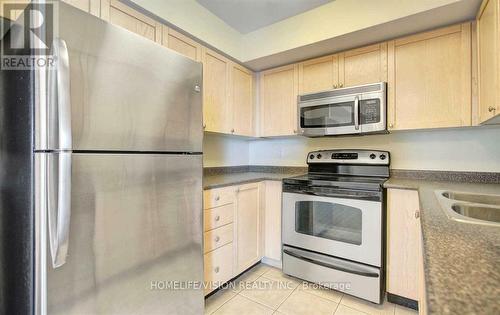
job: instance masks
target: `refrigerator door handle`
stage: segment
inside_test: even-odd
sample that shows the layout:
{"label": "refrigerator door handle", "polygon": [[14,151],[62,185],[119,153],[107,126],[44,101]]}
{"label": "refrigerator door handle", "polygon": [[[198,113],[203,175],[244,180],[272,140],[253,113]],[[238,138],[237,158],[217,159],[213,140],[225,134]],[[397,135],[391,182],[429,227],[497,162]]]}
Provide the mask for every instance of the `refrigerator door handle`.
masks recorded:
{"label": "refrigerator door handle", "polygon": [[55,69],[48,70],[48,129],[48,149],[61,150],[72,150],[71,100],[70,93],[70,77],[69,56],[66,42],[60,38],[56,38],[53,42],[51,49],[56,61]]}
{"label": "refrigerator door handle", "polygon": [[71,152],[63,152],[59,153],[48,154],[47,165],[47,198],[49,241],[53,268],[57,268],[65,264],[69,245],[69,236],[71,209]]}

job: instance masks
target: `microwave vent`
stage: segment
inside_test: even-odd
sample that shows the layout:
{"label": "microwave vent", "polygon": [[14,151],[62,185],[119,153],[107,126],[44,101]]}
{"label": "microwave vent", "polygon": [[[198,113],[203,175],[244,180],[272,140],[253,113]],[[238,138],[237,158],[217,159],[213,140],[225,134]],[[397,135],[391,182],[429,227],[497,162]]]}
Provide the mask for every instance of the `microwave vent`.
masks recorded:
{"label": "microwave vent", "polygon": [[340,96],[354,94],[360,94],[368,92],[374,92],[383,90],[385,83],[378,83],[376,84],[372,84],[354,87],[338,89],[327,91],[315,93],[307,94],[299,96],[299,102],[303,102],[320,99],[325,98]]}

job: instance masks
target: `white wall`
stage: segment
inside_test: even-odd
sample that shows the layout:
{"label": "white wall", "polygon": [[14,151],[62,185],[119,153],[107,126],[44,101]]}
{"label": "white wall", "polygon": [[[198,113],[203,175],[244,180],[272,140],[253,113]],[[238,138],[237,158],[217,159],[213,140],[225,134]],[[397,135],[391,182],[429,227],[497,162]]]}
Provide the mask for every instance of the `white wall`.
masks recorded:
{"label": "white wall", "polygon": [[491,127],[489,128],[472,128],[426,131],[401,132],[385,135],[374,135],[359,137],[325,138],[310,139],[306,138],[290,138],[254,140],[249,143],[249,164],[256,165],[306,166],[305,159],[308,152],[313,150],[324,149],[365,148],[386,150],[391,152],[391,168],[400,169],[432,170],[474,171],[500,172],[500,127]]}
{"label": "white wall", "polygon": [[230,166],[249,165],[249,144],[248,140],[234,137],[214,134],[209,134],[205,133],[203,142],[204,158],[204,167]]}

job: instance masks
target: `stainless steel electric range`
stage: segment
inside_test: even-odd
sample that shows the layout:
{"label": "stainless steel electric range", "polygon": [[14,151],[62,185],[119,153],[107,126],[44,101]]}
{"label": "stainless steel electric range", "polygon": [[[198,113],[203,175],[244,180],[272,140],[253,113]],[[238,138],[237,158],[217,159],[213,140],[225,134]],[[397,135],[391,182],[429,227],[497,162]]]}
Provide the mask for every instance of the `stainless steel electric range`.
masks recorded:
{"label": "stainless steel electric range", "polygon": [[359,297],[375,303],[382,303],[384,288],[384,244],[385,222],[385,196],[382,184],[389,178],[390,152],[371,150],[327,150],[311,152],[307,156],[308,173],[304,175],[283,179],[282,229],[283,249],[283,272],[287,274]]}

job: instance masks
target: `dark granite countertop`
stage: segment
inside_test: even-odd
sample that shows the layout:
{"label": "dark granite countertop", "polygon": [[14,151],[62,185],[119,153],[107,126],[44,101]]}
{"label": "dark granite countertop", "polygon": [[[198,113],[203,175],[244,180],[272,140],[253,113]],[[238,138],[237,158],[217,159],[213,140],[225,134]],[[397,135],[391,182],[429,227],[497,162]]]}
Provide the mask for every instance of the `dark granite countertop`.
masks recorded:
{"label": "dark granite countertop", "polygon": [[459,222],[449,219],[443,210],[435,194],[435,190],[448,190],[489,194],[500,194],[500,184],[463,183],[415,179],[391,178],[383,185],[387,188],[412,189],[418,190],[420,199],[423,240],[425,277],[427,294],[428,314],[500,314],[500,228]]}
{"label": "dark granite countertop", "polygon": [[207,168],[203,177],[203,187],[205,190],[220,187],[236,185],[253,182],[257,182],[265,180],[276,180],[280,181],[284,178],[303,174],[307,172],[307,168],[301,167],[277,167],[261,166],[263,167],[255,166],[246,166],[242,167],[214,168]]}

